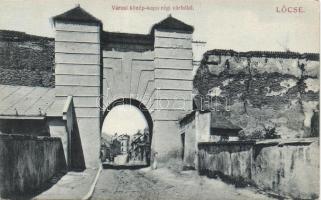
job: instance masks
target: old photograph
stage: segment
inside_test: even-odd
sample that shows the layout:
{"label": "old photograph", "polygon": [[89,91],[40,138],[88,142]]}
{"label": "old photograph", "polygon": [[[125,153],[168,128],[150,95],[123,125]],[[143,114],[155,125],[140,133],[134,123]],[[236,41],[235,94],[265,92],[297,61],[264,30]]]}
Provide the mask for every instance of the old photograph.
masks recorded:
{"label": "old photograph", "polygon": [[319,139],[320,75],[320,2],[315,0],[0,0],[0,199],[71,200],[225,200],[320,199],[320,143]]}

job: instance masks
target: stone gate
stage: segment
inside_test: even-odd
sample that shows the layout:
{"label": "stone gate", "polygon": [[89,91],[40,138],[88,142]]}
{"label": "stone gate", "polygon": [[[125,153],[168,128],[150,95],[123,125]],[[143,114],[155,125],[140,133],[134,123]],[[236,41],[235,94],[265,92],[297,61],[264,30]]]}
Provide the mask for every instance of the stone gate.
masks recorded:
{"label": "stone gate", "polygon": [[105,116],[114,103],[119,101],[131,104],[131,100],[136,101],[135,106],[141,107],[137,102],[141,104],[142,108],[146,108],[151,117],[150,128],[152,127],[152,151],[158,153],[159,160],[166,159],[168,154],[176,154],[181,147],[178,120],[192,110],[192,72],[193,68],[192,39],[193,27],[182,22],[171,16],[152,26],[150,33],[146,35],[138,34],[108,32],[104,31],[102,22],[78,6],[60,15],[53,17],[53,21],[56,33],[55,40],[55,99],[64,101],[68,96],[72,96],[85,162],[87,167],[96,166],[99,162],[99,155],[101,128]]}

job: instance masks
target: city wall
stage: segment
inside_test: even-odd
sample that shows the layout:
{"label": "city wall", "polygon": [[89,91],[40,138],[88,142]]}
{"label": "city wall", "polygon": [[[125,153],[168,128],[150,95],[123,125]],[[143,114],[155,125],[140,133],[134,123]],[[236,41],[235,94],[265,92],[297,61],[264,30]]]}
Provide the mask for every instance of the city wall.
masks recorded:
{"label": "city wall", "polygon": [[278,139],[259,141],[246,141],[224,142],[218,143],[204,142],[198,144],[199,152],[199,173],[211,177],[219,177],[238,186],[245,186],[249,184],[254,185],[263,190],[272,192],[281,196],[289,196],[293,198],[308,199],[313,199],[319,196],[319,138],[307,138],[305,139],[295,139],[286,141]]}

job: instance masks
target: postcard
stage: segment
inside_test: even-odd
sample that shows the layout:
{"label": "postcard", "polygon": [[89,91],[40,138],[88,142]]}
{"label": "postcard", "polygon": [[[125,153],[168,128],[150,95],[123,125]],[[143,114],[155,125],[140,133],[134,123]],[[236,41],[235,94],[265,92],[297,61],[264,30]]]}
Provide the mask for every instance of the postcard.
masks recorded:
{"label": "postcard", "polygon": [[320,110],[320,4],[318,0],[101,0],[0,0],[0,199],[81,199],[104,200],[152,200],[156,199],[189,200],[294,199],[320,199]]}

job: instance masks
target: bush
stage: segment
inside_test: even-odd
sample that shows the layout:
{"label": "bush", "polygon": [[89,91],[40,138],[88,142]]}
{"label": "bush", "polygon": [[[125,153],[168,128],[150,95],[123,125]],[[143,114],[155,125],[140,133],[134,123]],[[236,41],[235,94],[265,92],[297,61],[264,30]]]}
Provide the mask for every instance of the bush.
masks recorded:
{"label": "bush", "polygon": [[280,135],[277,135],[276,130],[276,128],[274,127],[267,127],[269,128],[264,128],[265,133],[264,135],[264,139],[275,139],[280,138]]}
{"label": "bush", "polygon": [[275,139],[280,138],[280,135],[277,134],[276,129],[275,127],[265,127],[262,129],[255,130],[249,135],[247,135],[243,132],[245,131],[241,131],[239,136],[240,140],[251,140],[256,139],[254,140],[267,139]]}

